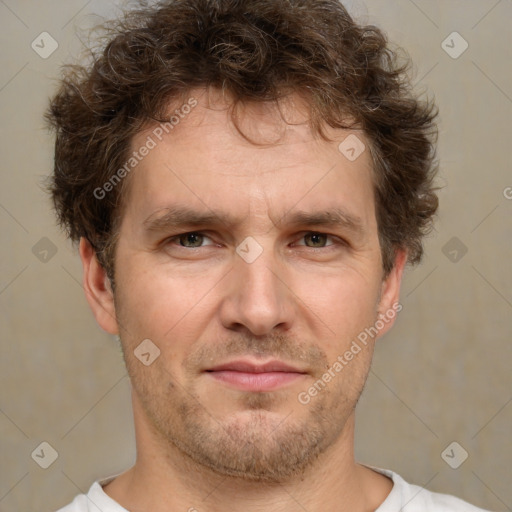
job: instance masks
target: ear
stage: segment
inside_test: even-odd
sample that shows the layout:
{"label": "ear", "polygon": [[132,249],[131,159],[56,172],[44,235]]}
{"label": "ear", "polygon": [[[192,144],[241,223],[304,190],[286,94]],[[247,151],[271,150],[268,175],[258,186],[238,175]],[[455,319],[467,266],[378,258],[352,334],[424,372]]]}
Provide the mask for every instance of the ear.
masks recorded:
{"label": "ear", "polygon": [[377,321],[381,320],[378,325],[384,324],[383,327],[378,329],[379,331],[377,338],[379,338],[389,331],[393,325],[397,315],[402,310],[402,305],[399,303],[401,282],[407,258],[407,251],[401,249],[396,252],[394,265],[393,267],[382,283],[380,300],[378,306],[378,314]]}
{"label": "ear", "polygon": [[83,286],[87,300],[92,310],[97,322],[102,329],[111,334],[118,334],[118,327],[115,310],[114,301],[114,297],[109,280],[105,271],[97,259],[96,253],[89,241],[82,237],[80,241],[79,251],[83,267]]}

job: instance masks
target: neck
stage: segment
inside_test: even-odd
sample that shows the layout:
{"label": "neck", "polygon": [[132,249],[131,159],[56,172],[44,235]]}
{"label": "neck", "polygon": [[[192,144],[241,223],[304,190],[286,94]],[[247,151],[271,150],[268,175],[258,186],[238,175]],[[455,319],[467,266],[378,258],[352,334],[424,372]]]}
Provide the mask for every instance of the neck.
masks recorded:
{"label": "neck", "polygon": [[[386,477],[356,463],[354,459],[354,414],[349,418],[339,439],[313,462],[304,473],[281,483],[258,482],[218,474],[207,468],[196,463],[172,444],[159,441],[141,411],[133,411],[140,413],[135,415],[137,458],[134,466],[104,487],[105,492],[127,510],[151,510],[155,512],[178,510],[193,512],[211,511],[220,512],[229,508],[249,512],[268,510],[279,512],[291,512],[300,509],[316,512],[327,510],[336,510],[340,512],[375,511],[392,489],[392,482]],[[135,402],[133,407],[141,407]]]}

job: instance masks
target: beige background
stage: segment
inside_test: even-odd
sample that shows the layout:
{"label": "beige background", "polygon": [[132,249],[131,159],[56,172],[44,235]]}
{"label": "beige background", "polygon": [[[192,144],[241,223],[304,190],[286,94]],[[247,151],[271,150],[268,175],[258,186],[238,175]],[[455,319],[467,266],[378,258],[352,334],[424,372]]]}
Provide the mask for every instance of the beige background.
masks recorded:
{"label": "beige background", "polygon": [[[511,0],[354,0],[346,3],[358,19],[384,27],[391,39],[407,49],[415,61],[417,86],[428,88],[440,105],[441,208],[436,232],[427,241],[424,263],[407,273],[401,296],[404,308],[394,329],[378,345],[374,366],[360,404],[356,442],[359,461],[393,469],[412,482],[458,496],[491,510],[512,510],[511,454],[512,270],[512,190],[510,124],[512,109],[511,38],[512,4]],[[135,460],[128,382],[116,341],[96,327],[81,290],[81,267],[77,254],[55,226],[48,199],[40,189],[41,179],[50,172],[52,163],[51,137],[43,129],[42,113],[55,86],[59,66],[78,54],[84,29],[117,12],[114,3],[82,0],[52,1],[5,0],[0,2],[0,103],[2,112],[0,214],[2,241],[0,268],[1,343],[0,374],[0,511],[53,511],[87,489],[94,479],[119,472]],[[44,60],[31,47],[31,42],[43,31],[51,33],[60,47]],[[440,453],[455,440],[470,454],[458,469],[449,468]],[[30,455],[45,440],[58,452],[58,459],[47,469],[40,468]],[[440,45],[455,30],[470,44],[468,50],[455,60]],[[450,260],[461,256],[461,243],[468,251],[457,263]],[[459,249],[448,244],[456,236]]]}

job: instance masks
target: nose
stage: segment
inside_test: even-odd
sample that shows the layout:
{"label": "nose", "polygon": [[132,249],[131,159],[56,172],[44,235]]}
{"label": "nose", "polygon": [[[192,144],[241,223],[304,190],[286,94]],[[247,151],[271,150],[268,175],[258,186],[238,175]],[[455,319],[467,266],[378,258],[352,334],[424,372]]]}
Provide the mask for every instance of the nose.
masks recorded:
{"label": "nose", "polygon": [[292,325],[295,312],[293,293],[287,284],[282,266],[275,262],[271,250],[266,250],[253,262],[249,263],[237,255],[232,269],[227,278],[225,292],[220,310],[221,322],[225,328],[240,332],[245,330],[254,336],[266,335],[276,329],[283,331],[289,330]]}

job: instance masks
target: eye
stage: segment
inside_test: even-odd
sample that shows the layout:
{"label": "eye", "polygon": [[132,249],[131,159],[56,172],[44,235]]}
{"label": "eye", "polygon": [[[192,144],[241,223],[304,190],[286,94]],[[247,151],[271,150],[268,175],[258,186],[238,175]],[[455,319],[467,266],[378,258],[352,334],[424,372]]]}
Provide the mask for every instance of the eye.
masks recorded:
{"label": "eye", "polygon": [[176,242],[182,247],[187,248],[197,248],[201,247],[205,245],[213,245],[213,243],[209,243],[203,244],[206,240],[211,242],[210,238],[203,234],[199,232],[187,232],[189,233],[184,233],[171,238],[168,241],[169,243]]}
{"label": "eye", "polygon": [[335,245],[332,241],[332,236],[324,233],[315,232],[311,232],[304,235],[301,240],[304,240],[304,244],[299,243],[298,245],[304,245],[308,247],[315,248],[322,248],[328,246]]}
{"label": "eye", "polygon": [[[203,247],[216,244],[208,236],[200,232],[187,232],[172,237],[167,240],[167,243],[181,247],[190,249]],[[309,248],[322,248],[332,246],[338,244],[343,245],[344,241],[335,236],[319,232],[310,232],[303,235],[295,245],[305,246]]]}

